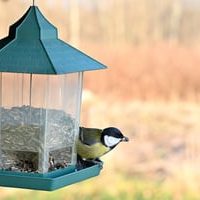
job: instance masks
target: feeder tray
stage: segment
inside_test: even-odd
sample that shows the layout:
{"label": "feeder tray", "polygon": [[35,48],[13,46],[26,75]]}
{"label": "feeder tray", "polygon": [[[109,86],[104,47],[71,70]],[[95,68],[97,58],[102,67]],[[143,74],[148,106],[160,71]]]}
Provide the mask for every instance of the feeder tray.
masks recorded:
{"label": "feeder tray", "polygon": [[52,191],[63,187],[69,185],[76,183],[95,176],[99,175],[101,168],[98,164],[79,170],[76,170],[75,166],[68,167],[65,169],[56,170],[55,172],[51,172],[44,174],[36,174],[22,173],[2,171],[0,173],[0,186],[11,187],[30,189],[37,190]]}

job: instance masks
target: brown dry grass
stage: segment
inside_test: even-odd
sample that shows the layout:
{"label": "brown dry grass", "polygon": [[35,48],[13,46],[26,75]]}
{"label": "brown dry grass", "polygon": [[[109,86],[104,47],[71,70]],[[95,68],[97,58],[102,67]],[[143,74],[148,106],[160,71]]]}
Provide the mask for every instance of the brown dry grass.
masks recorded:
{"label": "brown dry grass", "polygon": [[87,44],[82,46],[81,48],[104,63],[109,66],[108,70],[85,73],[85,87],[104,97],[111,97],[122,99],[161,100],[174,100],[195,101],[199,100],[200,90],[199,73],[200,75],[200,49],[196,47],[181,46],[176,44],[162,43],[136,47],[132,46],[118,46],[110,48],[105,45],[100,45],[96,46]]}

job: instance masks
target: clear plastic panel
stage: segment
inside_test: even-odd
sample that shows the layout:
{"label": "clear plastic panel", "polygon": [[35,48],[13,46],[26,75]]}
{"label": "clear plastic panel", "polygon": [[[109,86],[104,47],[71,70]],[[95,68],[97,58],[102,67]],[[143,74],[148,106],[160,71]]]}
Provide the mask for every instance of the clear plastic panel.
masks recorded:
{"label": "clear plastic panel", "polygon": [[[41,136],[44,132],[44,128],[42,128],[41,124],[41,120],[45,121],[44,116],[45,116],[40,108],[35,109],[31,106],[32,92],[32,75],[27,74],[2,73],[1,76],[1,157],[1,168],[7,170],[15,171],[36,172],[43,170],[38,163],[40,162],[41,158],[40,159],[41,152],[44,148],[44,141],[41,140]],[[45,99],[45,93],[37,100],[40,100],[40,98]],[[42,87],[39,87],[38,92],[41,93],[40,91]]]}
{"label": "clear plastic panel", "polygon": [[1,95],[0,102],[1,106],[0,115],[0,123],[1,131],[0,138],[1,142],[0,157],[0,167],[6,170],[17,171],[36,172],[43,173],[70,165],[75,164],[76,158],[75,147],[74,143],[78,136],[81,94],[82,88],[82,73],[71,74],[54,76],[55,75],[36,75],[24,74],[2,73],[0,77],[0,91]]}
{"label": "clear plastic panel", "polygon": [[46,103],[48,96],[48,76],[46,75],[37,75],[33,74],[31,75],[30,76],[30,85],[29,83],[30,89],[30,100],[29,104],[30,110],[30,116],[29,118],[31,127],[32,126],[38,128],[38,132],[35,136],[35,141],[37,141],[38,145],[38,172],[43,173],[48,171],[47,150],[45,145],[46,137],[46,126],[47,114]]}
{"label": "clear plastic panel", "polygon": [[56,76],[50,76],[48,81],[49,89],[48,94],[47,109],[47,113],[46,140],[46,144],[48,151],[48,156],[50,164],[50,170],[54,170],[56,168],[63,167],[69,165],[75,164],[76,160],[75,145],[75,141],[77,137],[79,129],[80,102],[81,98],[82,82],[82,73],[75,73],[77,74],[72,74]]}

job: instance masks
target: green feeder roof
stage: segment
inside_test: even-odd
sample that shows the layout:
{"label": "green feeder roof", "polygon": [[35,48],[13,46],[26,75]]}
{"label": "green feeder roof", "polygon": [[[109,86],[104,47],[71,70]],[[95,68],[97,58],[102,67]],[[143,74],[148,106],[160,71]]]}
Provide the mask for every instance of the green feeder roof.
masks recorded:
{"label": "green feeder roof", "polygon": [[35,6],[31,6],[23,16],[14,24],[10,26],[9,33],[7,37],[0,40],[0,71],[3,72],[28,73],[41,74],[62,74],[69,73],[92,70],[104,69],[107,67],[102,64],[80,51],[59,39],[58,38],[57,30],[42,14],[39,9]]}

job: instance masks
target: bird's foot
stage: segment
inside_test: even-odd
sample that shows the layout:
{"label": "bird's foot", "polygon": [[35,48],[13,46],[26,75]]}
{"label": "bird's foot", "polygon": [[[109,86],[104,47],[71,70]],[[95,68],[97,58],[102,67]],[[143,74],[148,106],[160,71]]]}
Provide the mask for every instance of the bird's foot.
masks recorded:
{"label": "bird's foot", "polygon": [[103,167],[103,161],[101,159],[97,158],[95,159],[95,163],[101,166],[102,169]]}
{"label": "bird's foot", "polygon": [[84,160],[78,155],[77,156],[77,160],[76,169],[79,170],[86,168],[86,165]]}
{"label": "bird's foot", "polygon": [[90,167],[93,165],[94,165],[93,161],[92,163],[91,160],[87,160],[82,158],[78,155],[77,156],[77,160],[76,169],[79,170]]}
{"label": "bird's foot", "polygon": [[102,170],[103,166],[103,161],[102,161],[98,158],[97,158],[93,160],[85,160],[83,159],[79,156],[77,156],[77,163],[76,167],[78,171],[79,170],[89,167],[90,167],[94,165],[99,165],[99,166]]}
{"label": "bird's foot", "polygon": [[88,160],[91,164],[95,165],[99,165],[99,166],[102,170],[103,166],[103,161],[98,158],[97,158],[93,160]]}

